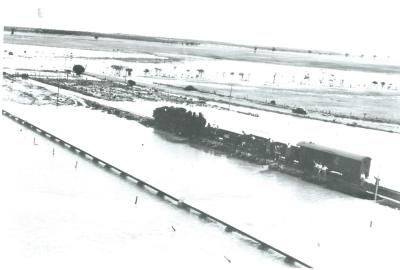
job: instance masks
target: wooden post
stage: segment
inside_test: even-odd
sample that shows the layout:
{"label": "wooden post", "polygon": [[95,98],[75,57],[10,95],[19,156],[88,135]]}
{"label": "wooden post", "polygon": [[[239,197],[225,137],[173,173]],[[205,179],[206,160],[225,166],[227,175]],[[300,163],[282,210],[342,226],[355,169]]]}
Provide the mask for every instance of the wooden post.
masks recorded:
{"label": "wooden post", "polygon": [[378,191],[380,178],[378,177],[374,177],[376,181],[375,184],[375,189],[374,200],[376,203],[377,199]]}
{"label": "wooden post", "polygon": [[225,256],[223,257],[225,258],[227,262],[231,263],[231,260]]}

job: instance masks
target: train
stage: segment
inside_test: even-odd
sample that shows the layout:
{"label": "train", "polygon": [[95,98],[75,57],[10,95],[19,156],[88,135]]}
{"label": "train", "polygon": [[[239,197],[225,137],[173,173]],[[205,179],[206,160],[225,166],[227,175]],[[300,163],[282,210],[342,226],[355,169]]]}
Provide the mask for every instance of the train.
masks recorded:
{"label": "train", "polygon": [[302,178],[304,180],[325,186],[352,195],[359,197],[371,197],[370,191],[371,187],[366,188],[372,159],[370,157],[356,154],[328,147],[311,142],[299,142],[294,145],[287,144],[251,134],[241,134],[218,128],[209,128],[206,134],[207,139],[212,142],[208,146],[226,153],[232,156],[247,160],[261,165],[267,164],[271,170],[276,170]]}

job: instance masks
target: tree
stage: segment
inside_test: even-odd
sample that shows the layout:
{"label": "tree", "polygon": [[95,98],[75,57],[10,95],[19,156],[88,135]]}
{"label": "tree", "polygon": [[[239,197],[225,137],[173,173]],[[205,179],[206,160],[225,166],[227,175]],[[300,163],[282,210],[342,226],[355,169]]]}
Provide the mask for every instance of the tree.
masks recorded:
{"label": "tree", "polygon": [[81,65],[74,65],[73,67],[73,71],[79,76],[85,72],[85,68]]}
{"label": "tree", "polygon": [[111,65],[111,68],[115,70],[117,75],[120,76],[120,73],[123,68],[122,66],[118,65]]}
{"label": "tree", "polygon": [[243,72],[240,72],[239,75],[241,78],[241,80],[243,80],[244,74]]}
{"label": "tree", "polygon": [[131,74],[133,70],[132,68],[127,68],[125,69],[129,77],[130,75],[131,77]]}
{"label": "tree", "polygon": [[99,37],[96,35],[94,37],[97,41]]}
{"label": "tree", "polygon": [[203,73],[204,73],[204,70],[202,69],[197,69],[197,70],[199,74],[200,79],[201,78]]}
{"label": "tree", "polygon": [[146,68],[145,70],[144,68],[144,73],[146,77],[147,75],[148,74],[150,70]]}

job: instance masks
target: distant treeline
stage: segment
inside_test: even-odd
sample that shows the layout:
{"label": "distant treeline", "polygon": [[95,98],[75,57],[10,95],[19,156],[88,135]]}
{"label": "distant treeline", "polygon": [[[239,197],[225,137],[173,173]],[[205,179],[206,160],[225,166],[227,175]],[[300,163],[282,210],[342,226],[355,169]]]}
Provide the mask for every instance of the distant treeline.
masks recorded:
{"label": "distant treeline", "polygon": [[177,44],[181,44],[185,45],[196,46],[202,44],[210,44],[219,45],[230,46],[253,49],[264,49],[274,51],[305,53],[323,54],[330,55],[343,55],[339,53],[319,50],[313,50],[297,49],[281,47],[263,46],[256,46],[215,41],[196,40],[158,37],[135,35],[111,33],[104,33],[84,31],[63,30],[51,29],[37,28],[23,27],[5,26],[4,31],[12,32],[14,29],[14,32],[28,32],[33,33],[52,34],[67,35],[86,36],[90,36],[96,39],[103,37],[104,38],[108,38],[121,39],[154,42]]}
{"label": "distant treeline", "polygon": [[120,34],[112,33],[103,33],[84,31],[61,30],[53,29],[35,28],[23,27],[19,27],[5,26],[3,31],[15,32],[25,32],[45,34],[69,35],[82,36],[88,36],[92,37],[96,39],[101,38],[107,38],[122,39],[143,41],[154,42],[168,43],[179,44],[191,45],[193,46],[202,44],[200,42],[192,40],[180,39],[169,38],[157,37],[153,37],[137,35]]}
{"label": "distant treeline", "polygon": [[156,127],[160,129],[168,131],[181,136],[188,137],[192,137],[198,135],[202,135],[205,129],[206,125],[206,120],[202,114],[202,113],[197,114],[191,111],[187,111],[185,108],[181,108],[169,106],[165,106],[157,108],[153,111],[154,122]]}

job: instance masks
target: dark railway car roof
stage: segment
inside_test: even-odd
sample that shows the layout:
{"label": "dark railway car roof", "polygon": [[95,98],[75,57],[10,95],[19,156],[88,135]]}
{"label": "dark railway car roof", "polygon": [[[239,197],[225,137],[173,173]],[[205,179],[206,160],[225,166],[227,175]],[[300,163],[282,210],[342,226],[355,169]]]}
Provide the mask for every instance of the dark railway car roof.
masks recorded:
{"label": "dark railway car roof", "polygon": [[340,156],[359,161],[362,161],[366,159],[372,160],[371,159],[370,157],[351,153],[344,151],[320,145],[310,142],[301,142],[297,143],[298,146],[307,148],[324,152],[334,155]]}

